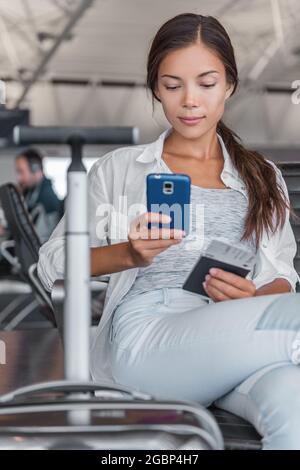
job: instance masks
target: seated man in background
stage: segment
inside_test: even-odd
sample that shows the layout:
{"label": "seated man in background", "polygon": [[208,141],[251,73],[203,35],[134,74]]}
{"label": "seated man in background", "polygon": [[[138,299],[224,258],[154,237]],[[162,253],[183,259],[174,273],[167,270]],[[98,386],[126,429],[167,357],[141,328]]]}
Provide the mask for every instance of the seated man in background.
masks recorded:
{"label": "seated man in background", "polygon": [[18,185],[20,190],[23,195],[27,208],[31,216],[32,221],[42,243],[46,242],[63,214],[63,202],[58,198],[53,189],[51,180],[46,177],[44,173],[41,153],[36,148],[28,148],[16,156],[15,165]]}

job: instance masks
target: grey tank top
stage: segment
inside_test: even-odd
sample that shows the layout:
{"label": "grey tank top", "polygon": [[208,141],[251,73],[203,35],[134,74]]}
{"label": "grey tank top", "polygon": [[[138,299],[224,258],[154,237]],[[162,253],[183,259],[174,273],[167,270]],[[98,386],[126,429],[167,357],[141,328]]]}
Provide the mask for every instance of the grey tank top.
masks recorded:
{"label": "grey tank top", "polygon": [[[135,281],[120,303],[135,295],[155,289],[166,287],[181,287],[201,254],[205,250],[212,238],[229,243],[254,253],[256,252],[254,239],[240,241],[244,230],[245,219],[248,207],[248,202],[245,196],[240,192],[231,188],[217,189],[203,188],[191,184],[190,217],[190,234],[179,243],[169,247],[155,257],[149,266],[140,268]],[[172,172],[162,159],[162,167],[164,172]]]}

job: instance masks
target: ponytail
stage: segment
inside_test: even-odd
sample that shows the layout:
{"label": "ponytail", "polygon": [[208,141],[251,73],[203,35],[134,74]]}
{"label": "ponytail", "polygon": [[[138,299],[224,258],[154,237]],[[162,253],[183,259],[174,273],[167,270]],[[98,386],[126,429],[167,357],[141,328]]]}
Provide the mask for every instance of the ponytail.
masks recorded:
{"label": "ponytail", "polygon": [[295,214],[289,203],[281,186],[278,186],[276,176],[276,170],[259,152],[247,150],[242,144],[241,140],[237,134],[230,129],[220,120],[217,126],[217,132],[222,138],[230,156],[233,164],[238,173],[245,184],[248,194],[249,205],[245,223],[245,229],[241,240],[249,240],[254,233],[256,247],[257,249],[264,229],[268,232],[274,233],[279,227],[282,228],[284,224],[287,208],[295,217]]}

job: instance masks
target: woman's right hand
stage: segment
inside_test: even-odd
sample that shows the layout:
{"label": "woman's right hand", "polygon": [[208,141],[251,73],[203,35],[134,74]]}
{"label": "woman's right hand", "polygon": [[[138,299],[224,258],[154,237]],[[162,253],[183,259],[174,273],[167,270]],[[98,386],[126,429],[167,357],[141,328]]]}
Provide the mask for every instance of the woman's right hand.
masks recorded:
{"label": "woman's right hand", "polygon": [[150,212],[145,212],[132,221],[130,225],[130,230],[128,234],[128,250],[133,267],[142,267],[150,265],[153,261],[154,257],[171,246],[180,243],[185,234],[184,230],[165,228],[161,228],[153,227],[148,230],[148,222],[152,222],[170,223],[171,217],[165,214]]}

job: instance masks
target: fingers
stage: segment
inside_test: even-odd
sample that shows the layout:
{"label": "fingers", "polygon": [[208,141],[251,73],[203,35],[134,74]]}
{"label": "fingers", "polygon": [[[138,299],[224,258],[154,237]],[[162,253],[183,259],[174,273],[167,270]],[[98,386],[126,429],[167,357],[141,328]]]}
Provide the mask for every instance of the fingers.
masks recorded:
{"label": "fingers", "polygon": [[240,276],[223,270],[219,268],[212,268],[209,272],[213,277],[215,279],[220,279],[218,280],[223,281],[226,283],[234,286],[238,289],[242,291],[247,292],[251,291],[251,285],[255,291],[255,286],[253,282]]}
{"label": "fingers", "polygon": [[128,236],[129,239],[134,240],[138,243],[138,240],[143,240],[141,241],[147,240],[147,242],[144,247],[144,249],[155,249],[164,248],[181,242],[183,238],[172,238],[164,239],[160,238],[156,239],[152,239],[148,236],[144,237],[146,238],[141,237],[139,232],[134,232],[136,233],[130,233]]}
{"label": "fingers", "polygon": [[[216,274],[214,275],[208,274],[205,278],[207,288],[210,289],[211,294],[218,300],[233,299],[243,298],[247,297],[254,296],[256,291],[256,287],[252,281],[231,273],[226,272],[220,269],[213,268],[208,272]],[[226,281],[222,280],[226,278]]]}
{"label": "fingers", "polygon": [[209,297],[216,302],[221,301],[229,300],[232,299],[225,294],[214,287],[209,285],[206,282],[202,284],[204,288]]}
{"label": "fingers", "polygon": [[165,214],[153,213],[145,213],[134,219],[131,224],[131,228],[128,234],[129,244],[132,258],[135,260],[137,266],[148,266],[152,262],[154,257],[171,246],[180,243],[182,240],[184,232],[182,230],[166,228],[152,227],[148,230],[148,221],[166,223],[170,222],[171,218]]}
{"label": "fingers", "polygon": [[206,282],[209,287],[217,290],[229,298],[235,299],[236,298],[246,297],[249,296],[249,292],[243,291],[239,289],[232,285],[215,278],[208,275],[206,277]]}
{"label": "fingers", "polygon": [[143,227],[143,226],[147,227],[148,222],[152,222],[153,223],[155,222],[168,223],[171,221],[171,217],[166,214],[159,213],[153,212],[145,212],[133,220],[131,224],[132,229],[138,229]]}
{"label": "fingers", "polygon": [[183,238],[183,234],[181,230],[175,229],[163,229],[154,228],[150,229],[142,229],[138,231],[133,231],[129,232],[128,237],[135,241],[139,239],[144,240],[151,240],[153,241],[157,240],[161,241],[164,240],[166,241],[177,240],[181,241]]}
{"label": "fingers", "polygon": [[152,213],[148,212],[141,215],[132,221],[130,227],[130,238],[134,240],[141,239],[148,239],[152,240],[159,239],[164,239],[169,240],[174,238],[177,239],[181,239],[185,234],[185,232],[179,229],[161,228],[156,227],[152,227],[148,230],[148,221],[155,222],[168,223],[171,219],[167,214]]}

